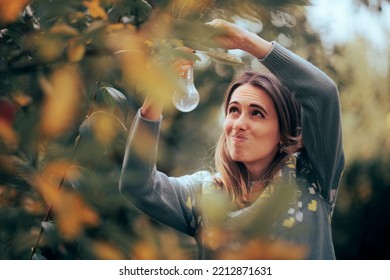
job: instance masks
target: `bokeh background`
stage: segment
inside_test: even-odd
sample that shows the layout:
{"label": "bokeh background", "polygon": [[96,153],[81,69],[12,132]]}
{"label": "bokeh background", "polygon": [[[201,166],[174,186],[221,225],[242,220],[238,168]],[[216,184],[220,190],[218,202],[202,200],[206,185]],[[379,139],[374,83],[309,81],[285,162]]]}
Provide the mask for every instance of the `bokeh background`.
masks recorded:
{"label": "bokeh background", "polygon": [[[178,82],[168,63],[175,57],[197,58],[176,51],[176,47],[186,45],[204,52],[216,47],[211,39],[215,31],[203,24],[215,18],[222,18],[235,22],[269,40],[275,40],[324,70],[338,84],[342,106],[346,166],[333,219],[334,243],[338,259],[388,259],[390,255],[390,206],[388,199],[390,192],[390,97],[389,61],[390,1],[372,0],[311,1],[299,0],[244,0],[238,1],[196,0],[67,0],[0,0],[0,259],[191,259],[195,257],[194,243],[191,239],[155,222],[137,211],[118,194],[118,183],[127,133],[136,112],[147,94],[166,103],[159,148],[158,165],[160,170],[174,176],[186,174],[210,166],[212,152],[221,128],[222,117],[220,107],[224,91],[235,72],[242,66],[233,59],[239,57],[245,65],[261,69],[261,65],[252,57],[242,52],[232,51],[222,60],[210,55],[199,55],[194,70],[195,84],[200,94],[200,105],[191,113],[181,113],[172,106],[171,95]],[[221,258],[293,258],[282,249],[273,250],[260,242],[263,254],[259,254],[247,247],[235,256],[223,251]],[[216,236],[223,240],[223,233]],[[137,174],[131,174],[136,182]]]}

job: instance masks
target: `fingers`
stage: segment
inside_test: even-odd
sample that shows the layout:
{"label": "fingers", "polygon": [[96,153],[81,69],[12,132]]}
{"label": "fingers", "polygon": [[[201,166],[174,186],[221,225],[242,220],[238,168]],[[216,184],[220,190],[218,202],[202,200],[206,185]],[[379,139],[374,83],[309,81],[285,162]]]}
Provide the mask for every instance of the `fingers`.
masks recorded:
{"label": "fingers", "polygon": [[206,23],[206,24],[216,27],[220,27],[225,26],[228,22],[224,20],[220,19],[215,19],[211,21]]}
{"label": "fingers", "polygon": [[175,48],[177,50],[190,53],[195,53],[195,50],[191,48],[184,46]]}
{"label": "fingers", "polygon": [[179,74],[184,71],[186,71],[191,67],[194,65],[194,60],[192,57],[194,52],[195,54],[195,50],[191,48],[184,46],[180,47],[175,48],[176,53],[175,57],[172,61],[171,66],[174,71]]}
{"label": "fingers", "polygon": [[190,67],[194,65],[194,61],[183,59],[179,59],[175,60],[172,64],[173,68],[176,69],[182,67]]}

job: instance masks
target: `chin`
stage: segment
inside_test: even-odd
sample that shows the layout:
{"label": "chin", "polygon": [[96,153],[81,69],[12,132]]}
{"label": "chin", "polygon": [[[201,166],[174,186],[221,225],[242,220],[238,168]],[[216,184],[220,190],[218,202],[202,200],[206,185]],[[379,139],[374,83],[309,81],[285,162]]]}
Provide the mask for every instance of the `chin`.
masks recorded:
{"label": "chin", "polygon": [[231,153],[231,158],[232,160],[237,162],[241,162],[245,161],[245,158],[243,156],[237,155],[232,155]]}

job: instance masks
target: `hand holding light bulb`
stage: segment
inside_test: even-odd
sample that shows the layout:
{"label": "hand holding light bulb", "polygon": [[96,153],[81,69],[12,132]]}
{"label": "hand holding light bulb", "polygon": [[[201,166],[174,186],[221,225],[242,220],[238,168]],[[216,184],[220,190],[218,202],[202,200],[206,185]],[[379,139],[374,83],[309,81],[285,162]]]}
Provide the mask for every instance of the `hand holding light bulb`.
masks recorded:
{"label": "hand holding light bulb", "polygon": [[179,68],[179,88],[173,93],[172,100],[175,107],[180,111],[185,112],[189,112],[195,109],[199,103],[199,94],[194,84],[193,69],[193,65],[186,65]]}

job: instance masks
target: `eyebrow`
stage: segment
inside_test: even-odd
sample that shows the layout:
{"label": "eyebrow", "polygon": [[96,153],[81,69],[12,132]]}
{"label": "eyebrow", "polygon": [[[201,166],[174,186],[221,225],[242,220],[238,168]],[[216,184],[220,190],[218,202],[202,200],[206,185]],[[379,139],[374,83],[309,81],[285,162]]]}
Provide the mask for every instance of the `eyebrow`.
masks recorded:
{"label": "eyebrow", "polygon": [[[258,104],[252,103],[248,106],[251,108],[255,108],[259,110],[264,113],[264,114],[269,115],[267,110],[262,106]],[[242,105],[238,102],[236,101],[232,101],[228,104],[228,108],[232,105],[240,105],[240,106]]]}

